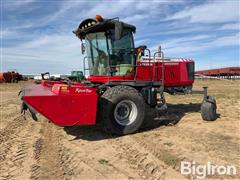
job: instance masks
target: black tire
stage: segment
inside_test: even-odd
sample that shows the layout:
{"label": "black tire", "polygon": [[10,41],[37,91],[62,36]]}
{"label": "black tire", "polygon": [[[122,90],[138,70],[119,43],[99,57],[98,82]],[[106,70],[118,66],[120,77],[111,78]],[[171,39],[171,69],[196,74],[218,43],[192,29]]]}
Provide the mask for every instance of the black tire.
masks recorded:
{"label": "black tire", "polygon": [[13,80],[12,78],[12,83],[18,83],[18,81],[15,77]]}
{"label": "black tire", "polygon": [[208,96],[206,100],[203,100],[201,107],[201,115],[203,120],[208,121],[213,121],[217,119],[217,115],[216,111],[217,107],[216,105],[216,101],[213,97],[209,96]]}
{"label": "black tire", "polygon": [[[144,120],[145,110],[145,103],[144,99],[140,93],[135,89],[131,87],[127,86],[116,86],[106,90],[102,96],[100,97],[99,104],[99,112],[104,129],[112,134],[122,135],[136,132],[140,127],[142,124]],[[126,108],[128,109],[127,114],[124,108],[123,114],[128,116],[122,122],[129,122],[124,124],[120,124],[121,122],[118,117],[122,118],[121,110],[125,105],[121,107],[125,102],[129,102],[134,106]],[[130,115],[134,113],[133,117]]]}

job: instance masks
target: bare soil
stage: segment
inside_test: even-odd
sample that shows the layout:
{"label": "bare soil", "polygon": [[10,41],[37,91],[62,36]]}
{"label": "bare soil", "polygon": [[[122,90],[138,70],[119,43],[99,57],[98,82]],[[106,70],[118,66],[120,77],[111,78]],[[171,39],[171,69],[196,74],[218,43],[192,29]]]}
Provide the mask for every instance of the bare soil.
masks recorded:
{"label": "bare soil", "polygon": [[197,164],[206,164],[209,160],[212,164],[225,165],[229,164],[237,167],[237,176],[208,176],[207,179],[240,179],[239,173],[240,161],[240,120],[239,116],[240,98],[240,81],[216,80],[198,80],[195,84],[194,89],[200,90],[203,85],[209,86],[209,94],[215,96],[217,101],[219,117],[216,121],[210,122],[203,121],[199,112],[202,99],[202,95],[194,95],[166,96],[169,107],[169,111],[166,117],[163,117],[163,121],[153,121],[154,112],[148,107],[145,126],[137,133],[120,137],[111,136],[107,134],[98,126],[59,127],[49,123],[47,119],[39,115],[39,122],[32,121],[29,112],[24,116],[20,114],[20,101],[17,96],[19,90],[24,83],[12,84],[0,84],[0,106],[1,110],[0,139],[0,179],[178,179],[192,179],[196,176],[184,176],[180,174],[180,162],[184,160],[189,161],[193,161]]}

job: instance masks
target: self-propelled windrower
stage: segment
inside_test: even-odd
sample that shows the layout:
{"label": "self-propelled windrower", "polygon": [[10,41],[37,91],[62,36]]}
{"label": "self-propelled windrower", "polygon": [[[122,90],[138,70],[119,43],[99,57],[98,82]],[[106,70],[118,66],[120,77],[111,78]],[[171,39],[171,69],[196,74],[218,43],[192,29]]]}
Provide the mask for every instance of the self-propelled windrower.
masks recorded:
{"label": "self-propelled windrower", "polygon": [[179,58],[166,58],[160,48],[157,52],[153,53],[145,46],[134,47],[134,42],[133,33],[135,33],[136,27],[132,25],[122,22],[118,18],[110,19],[104,19],[98,14],[95,19],[87,19],[81,22],[77,30],[73,31],[76,36],[82,41],[81,51],[86,53],[84,60],[84,66],[87,59],[89,68],[84,67],[84,72],[88,70],[89,74],[86,80],[80,83],[76,82],[42,80],[41,84],[28,84],[23,87],[20,93],[22,101],[22,112],[29,109],[34,119],[36,119],[36,112],[40,113],[55,124],[62,126],[85,125],[94,125],[97,121],[103,124],[107,131],[114,134],[127,134],[136,132],[147,118],[145,118],[145,106],[150,106],[156,110],[156,120],[167,111],[167,104],[164,95],[164,91],[171,94],[200,93],[204,94],[203,101],[201,107],[201,112],[203,120],[214,120],[217,118],[216,111],[216,102],[214,98],[207,95],[207,87],[202,91],[195,92],[191,90],[194,80],[194,60]]}

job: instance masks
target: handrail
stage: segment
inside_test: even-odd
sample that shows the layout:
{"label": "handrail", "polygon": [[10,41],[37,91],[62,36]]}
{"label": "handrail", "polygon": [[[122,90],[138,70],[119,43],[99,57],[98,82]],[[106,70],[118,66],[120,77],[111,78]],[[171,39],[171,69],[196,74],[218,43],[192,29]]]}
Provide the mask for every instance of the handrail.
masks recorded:
{"label": "handrail", "polygon": [[163,51],[159,51],[161,52],[155,52],[153,58],[154,62],[153,71],[153,80],[152,80],[154,83],[155,75],[156,61],[155,62],[156,54],[160,54],[160,56],[162,60],[162,85],[164,89],[164,55]]}
{"label": "handrail", "polygon": [[155,59],[156,55],[156,54],[160,54],[161,56],[160,52],[155,52],[153,58],[153,62],[154,60],[153,65],[154,63],[153,67],[152,80],[153,83],[155,79],[155,77],[156,63]]}
{"label": "handrail", "polygon": [[[138,61],[136,61],[136,65],[132,67],[136,67],[136,73],[135,71],[134,81],[135,81],[137,76],[138,70],[138,64],[137,66]],[[149,59],[149,65],[150,67],[151,53],[150,49],[146,49],[148,48],[144,49],[144,51],[148,51]],[[145,54],[145,53],[144,52],[144,54]]]}
{"label": "handrail", "polygon": [[165,76],[164,74],[165,72],[164,73],[165,69],[164,65],[165,67],[164,60],[164,53],[165,52],[161,51],[162,63],[162,85],[164,90],[164,85],[165,81],[164,83],[165,79],[164,80]]}

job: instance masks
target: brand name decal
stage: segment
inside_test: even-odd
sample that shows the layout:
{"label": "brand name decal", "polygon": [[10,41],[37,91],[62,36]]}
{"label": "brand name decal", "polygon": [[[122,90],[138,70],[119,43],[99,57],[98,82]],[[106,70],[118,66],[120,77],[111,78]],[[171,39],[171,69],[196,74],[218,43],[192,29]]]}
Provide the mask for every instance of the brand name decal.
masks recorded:
{"label": "brand name decal", "polygon": [[92,93],[94,91],[90,89],[88,89],[76,88],[75,92],[80,93]]}

